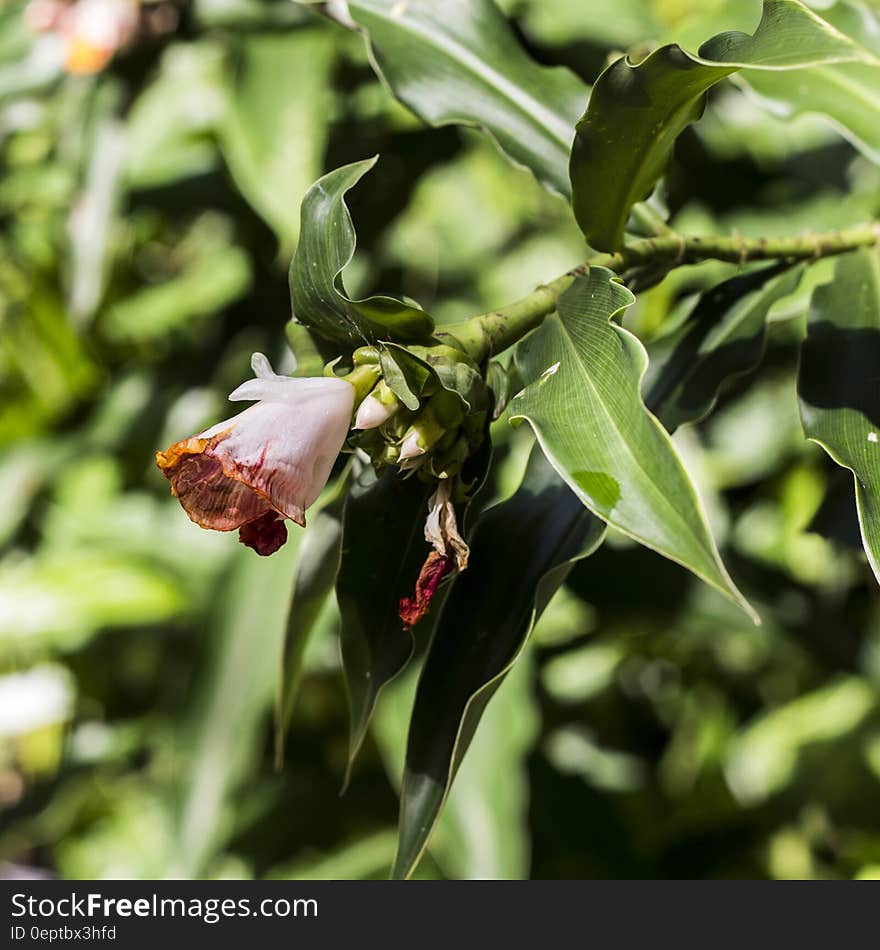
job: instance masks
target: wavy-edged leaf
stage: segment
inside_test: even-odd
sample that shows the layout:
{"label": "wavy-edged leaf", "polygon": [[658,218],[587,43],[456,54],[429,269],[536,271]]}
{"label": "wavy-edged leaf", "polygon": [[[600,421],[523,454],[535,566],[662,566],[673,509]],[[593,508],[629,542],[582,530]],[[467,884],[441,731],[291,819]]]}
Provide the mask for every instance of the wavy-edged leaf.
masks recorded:
{"label": "wavy-edged leaf", "polygon": [[521,487],[511,498],[490,509],[478,521],[471,539],[470,568],[456,579],[445,602],[420,676],[410,727],[402,791],[398,852],[391,876],[398,878],[408,877],[424,851],[456,771],[470,743],[486,705],[521,652],[538,617],[569,572],[574,561],[592,553],[602,540],[605,525],[590,514],[555,473],[540,451],[534,450]]}
{"label": "wavy-edged leaf", "polygon": [[798,0],[765,0],[762,18],[753,36],[739,32],[722,33],[705,43],[695,57],[674,44],[660,47],[635,66],[625,56],[612,63],[596,81],[586,113],[578,123],[570,164],[574,214],[589,243],[600,250],[615,250],[621,245],[626,221],[633,204],[647,197],[662,174],[675,141],[684,128],[702,115],[707,90],[739,69],[774,71],[843,63],[880,63],[872,53],[830,25]]}
{"label": "wavy-edged leaf", "polygon": [[286,254],[293,250],[299,231],[298,208],[305,192],[319,173],[328,127],[329,76],[334,54],[332,35],[313,29],[245,35],[234,51],[234,60],[228,71],[227,111],[220,129],[220,142],[232,175],[245,197],[276,232]]}
{"label": "wavy-edged leaf", "polygon": [[356,244],[355,230],[345,200],[345,195],[376,163],[376,157],[344,166],[326,174],[310,187],[302,201],[300,237],[290,268],[291,301],[295,321],[312,329],[326,339],[350,348],[385,340],[410,342],[430,338],[434,325],[431,317],[413,302],[384,295],[377,295],[355,301],[346,294],[341,272],[353,257]]}
{"label": "wavy-edged leaf", "polygon": [[404,630],[398,612],[401,598],[412,593],[421,567],[429,550],[424,538],[424,527],[431,486],[416,479],[403,480],[391,470],[377,480],[370,470],[365,470],[354,486],[345,507],[342,532],[342,558],[336,581],[336,592],[342,620],[341,647],[350,711],[349,771],[364,738],[375,703],[381,689],[405,667],[413,651],[413,635]]}
{"label": "wavy-edged leaf", "polygon": [[783,264],[768,267],[729,279],[703,294],[688,317],[671,333],[648,346],[649,364],[642,386],[645,404],[671,433],[682,424],[700,421],[712,410],[724,382],[755,369],[760,362],[764,351],[767,314],[774,303],[794,292],[802,274],[802,268],[789,269]]}
{"label": "wavy-edged leaf", "polygon": [[836,265],[834,282],[817,288],[811,301],[807,338],[802,348],[799,388],[801,416],[807,437],[820,444],[837,463],[853,472],[860,527],[867,558],[875,575],[880,582],[880,250],[864,249],[840,258]]}
{"label": "wavy-edged leaf", "polygon": [[612,321],[635,299],[610,270],[593,266],[586,277],[578,277],[559,299],[558,313],[550,316],[517,348],[517,364],[530,384],[510,402],[511,420],[527,419],[553,466],[590,510],[618,530],[686,567],[755,616],[727,574],[712,537],[698,495],[665,429],[644,405],[639,388],[649,360],[640,340]]}
{"label": "wavy-edged leaf", "polygon": [[[737,78],[737,82],[753,90],[770,110],[787,118],[806,113],[818,114],[828,119],[838,130],[875,163],[880,163],[880,66],[871,63],[855,62],[815,66],[792,72],[752,72]],[[880,58],[880,7],[862,3],[839,2],[829,9],[821,11],[822,18]]]}
{"label": "wavy-edged leaf", "polygon": [[348,0],[347,9],[353,21],[365,31],[375,67],[397,97],[429,125],[470,124],[488,131],[511,160],[530,169],[541,183],[562,195],[569,195],[567,164],[575,124],[585,106],[590,88],[564,67],[544,67],[533,61],[522,48],[503,15],[490,0]]}

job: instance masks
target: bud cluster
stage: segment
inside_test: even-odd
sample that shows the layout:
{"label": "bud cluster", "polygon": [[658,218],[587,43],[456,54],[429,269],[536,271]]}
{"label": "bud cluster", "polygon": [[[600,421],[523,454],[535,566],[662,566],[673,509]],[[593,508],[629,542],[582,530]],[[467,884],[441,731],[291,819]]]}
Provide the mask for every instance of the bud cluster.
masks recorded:
{"label": "bud cluster", "polygon": [[[483,441],[489,406],[489,394],[483,377],[467,355],[450,346],[438,344],[426,347],[412,346],[407,348],[408,355],[424,373],[417,388],[417,408],[407,408],[399,395],[400,385],[382,373],[380,354],[375,347],[362,347],[353,354],[354,370],[347,378],[358,391],[371,376],[374,381],[359,403],[355,416],[352,443],[365,452],[378,470],[396,465],[404,472],[415,472],[425,480],[450,478],[459,474],[466,459],[473,454]],[[411,395],[414,387],[406,385]]]}

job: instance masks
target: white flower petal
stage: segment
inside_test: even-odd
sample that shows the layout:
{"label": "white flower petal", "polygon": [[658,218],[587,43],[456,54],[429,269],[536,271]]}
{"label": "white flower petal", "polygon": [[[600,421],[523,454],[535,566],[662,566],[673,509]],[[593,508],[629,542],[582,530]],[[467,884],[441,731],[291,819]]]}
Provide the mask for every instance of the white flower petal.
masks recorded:
{"label": "white flower petal", "polygon": [[259,352],[254,352],[251,358],[251,366],[255,376],[259,379],[277,379],[284,378],[278,376],[275,372],[268,358],[263,354]]}
{"label": "white flower petal", "polygon": [[[231,400],[260,400],[236,416],[223,421],[157,455],[157,462],[171,482],[173,490],[189,516],[201,526],[218,530],[242,529],[259,521],[259,530],[242,531],[242,539],[261,553],[270,553],[283,543],[285,533],[274,523],[276,514],[304,525],[305,510],[315,501],[325,485],[348,433],[355,395],[353,386],[338,377],[298,379],[274,376],[247,381],[230,395]],[[272,367],[258,353],[253,360],[254,371],[261,374]]]}

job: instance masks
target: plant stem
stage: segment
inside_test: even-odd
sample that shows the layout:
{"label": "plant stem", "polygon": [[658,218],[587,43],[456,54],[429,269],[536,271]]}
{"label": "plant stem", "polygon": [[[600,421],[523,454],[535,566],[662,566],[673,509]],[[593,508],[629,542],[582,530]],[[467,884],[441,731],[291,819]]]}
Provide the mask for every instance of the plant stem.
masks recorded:
{"label": "plant stem", "polygon": [[872,222],[844,230],[782,238],[706,237],[686,237],[673,232],[633,242],[617,252],[597,254],[578,267],[548,283],[541,285],[524,298],[506,306],[446,327],[437,334],[438,339],[451,336],[478,362],[508,348],[541,323],[544,318],[555,310],[558,298],[577,276],[585,273],[591,267],[602,266],[622,275],[636,266],[657,265],[673,268],[709,260],[717,260],[741,265],[752,261],[775,260],[816,260],[862,247],[880,245],[880,222]]}

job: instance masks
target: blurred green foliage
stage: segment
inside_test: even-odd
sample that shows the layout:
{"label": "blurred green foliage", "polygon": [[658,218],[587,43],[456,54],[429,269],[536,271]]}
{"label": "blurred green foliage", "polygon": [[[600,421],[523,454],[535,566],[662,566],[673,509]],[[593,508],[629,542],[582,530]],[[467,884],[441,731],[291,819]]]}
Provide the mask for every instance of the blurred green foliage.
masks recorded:
{"label": "blurred green foliage", "polygon": [[[353,295],[391,288],[416,298],[442,323],[516,298],[583,258],[583,242],[567,209],[472,130],[424,128],[377,82],[359,37],[286,0],[196,0],[183,8],[177,29],[136,47],[94,77],[65,77],[22,23],[20,2],[0,10],[0,663],[0,859],[70,877],[385,877],[394,854],[397,793],[414,678],[412,668],[386,690],[346,795],[338,798],[347,760],[347,711],[339,667],[337,610],[325,604],[305,654],[305,669],[280,772],[273,767],[272,708],[297,542],[267,560],[187,522],[152,462],[154,450],[215,421],[256,348],[290,369],[282,331],[289,314],[286,267],[297,236],[299,199],[322,171],[381,152],[370,186],[350,195],[360,245],[346,281]],[[871,877],[880,875],[880,601],[859,546],[849,477],[801,436],[793,379],[806,292],[777,304],[762,367],[727,390],[711,419],[676,435],[737,578],[765,621],[759,629],[683,570],[617,536],[576,568],[541,620],[527,655],[490,705],[419,875],[429,877]],[[780,123],[733,85],[713,93],[709,113],[679,141],[665,199],[680,230],[766,234],[841,225],[880,215],[880,174],[833,130],[808,115]],[[703,38],[729,26],[731,4],[637,0],[585,5],[571,0],[506,0],[502,5],[539,62],[567,65],[591,83],[612,51],[660,39]],[[681,270],[642,296],[626,320],[646,338],[679,316],[696,292],[734,271],[724,264]],[[510,495],[526,462],[529,435],[497,425],[495,495]]]}

